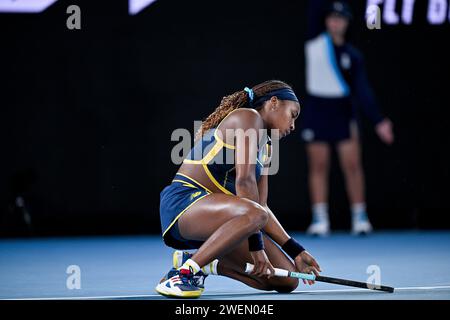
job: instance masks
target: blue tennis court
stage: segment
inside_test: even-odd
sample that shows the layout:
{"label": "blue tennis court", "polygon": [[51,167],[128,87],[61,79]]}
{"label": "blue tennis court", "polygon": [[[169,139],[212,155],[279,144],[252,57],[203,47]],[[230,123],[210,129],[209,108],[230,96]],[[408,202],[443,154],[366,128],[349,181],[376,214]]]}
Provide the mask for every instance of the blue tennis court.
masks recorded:
{"label": "blue tennis court", "polygon": [[[46,238],[24,239],[6,239],[0,241],[0,299],[167,299],[153,290],[159,280],[170,267],[172,250],[164,245],[159,236],[115,236],[106,237]],[[311,238],[301,234],[294,234],[317,259],[323,270],[322,275],[366,282],[370,274],[366,272],[379,267],[382,284],[396,287],[393,294],[316,282],[314,286],[301,285],[291,294],[281,294],[256,290],[238,282],[221,276],[209,276],[206,281],[206,289],[200,299],[243,300],[284,300],[335,299],[344,300],[377,299],[422,299],[445,300],[450,299],[450,232],[446,231],[437,232],[416,231],[412,232],[378,232],[367,237],[358,238],[342,233],[337,233],[327,238]],[[67,268],[72,265],[78,266],[80,271],[80,289],[67,289],[67,279],[72,275],[67,273]]]}

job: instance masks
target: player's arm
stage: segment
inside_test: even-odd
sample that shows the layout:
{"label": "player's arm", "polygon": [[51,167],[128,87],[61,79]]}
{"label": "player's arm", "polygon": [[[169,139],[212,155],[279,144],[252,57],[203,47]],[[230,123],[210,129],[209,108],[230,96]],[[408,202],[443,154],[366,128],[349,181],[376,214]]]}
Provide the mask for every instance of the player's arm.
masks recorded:
{"label": "player's arm", "polygon": [[[266,225],[263,229],[266,234],[278,244],[279,244],[284,251],[293,259],[296,267],[299,272],[308,273],[313,273],[317,275],[322,271],[316,260],[287,233],[271,210],[270,209],[267,204],[268,192],[268,175],[262,175],[258,183],[259,196],[261,205],[265,208],[269,215],[269,219]],[[313,281],[307,281],[310,285],[314,283]],[[307,283],[304,279],[303,283]]]}
{"label": "player's arm", "polygon": [[258,183],[258,187],[260,203],[265,209],[269,215],[269,219],[266,225],[263,229],[266,234],[278,244],[281,246],[288,241],[290,237],[284,229],[276,217],[270,209],[267,204],[268,192],[268,175],[262,175]]}
{"label": "player's arm", "polygon": [[[260,129],[264,129],[264,124],[259,114],[253,110],[242,110],[237,115],[235,123],[235,157],[236,179],[235,186],[237,196],[255,201],[256,203],[260,202],[258,189],[255,172],[256,162],[258,151],[258,145]],[[248,238],[250,254],[255,264],[255,268],[252,272],[253,275],[262,276],[267,276],[267,270],[271,271],[269,277],[274,275],[274,269],[267,256],[264,250],[264,242],[262,233],[259,231]]]}
{"label": "player's arm", "polygon": [[257,159],[257,150],[259,135],[259,130],[264,127],[263,121],[257,112],[255,112],[248,110],[242,110],[236,120],[235,129],[235,157],[236,179],[235,185],[236,191],[236,195],[240,197],[249,199],[259,203],[259,194],[256,180],[255,171],[256,162],[251,159]]}

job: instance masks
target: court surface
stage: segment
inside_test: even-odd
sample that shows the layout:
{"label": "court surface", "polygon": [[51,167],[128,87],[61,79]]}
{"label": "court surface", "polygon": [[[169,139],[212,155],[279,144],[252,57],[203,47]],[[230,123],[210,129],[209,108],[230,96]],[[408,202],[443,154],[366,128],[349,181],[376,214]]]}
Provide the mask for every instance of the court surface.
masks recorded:
{"label": "court surface", "polygon": [[[0,239],[0,299],[168,299],[154,292],[154,287],[171,265],[172,249],[165,247],[159,236],[116,236],[106,237],[46,238],[24,239]],[[313,286],[300,284],[295,292],[288,294],[281,294],[256,290],[238,282],[221,276],[209,276],[206,281],[206,290],[200,299],[243,300],[341,299],[450,299],[450,231],[412,231],[410,232],[378,232],[367,237],[356,238],[344,233],[336,233],[327,238],[311,238],[301,234],[293,234],[317,259],[323,270],[322,275],[362,281],[366,281],[370,275],[367,271],[369,266],[377,266],[368,269],[373,270],[379,267],[382,284],[397,288],[393,294],[315,282]],[[80,269],[80,289],[68,289],[66,283],[71,274],[65,273],[70,265],[77,265]]]}

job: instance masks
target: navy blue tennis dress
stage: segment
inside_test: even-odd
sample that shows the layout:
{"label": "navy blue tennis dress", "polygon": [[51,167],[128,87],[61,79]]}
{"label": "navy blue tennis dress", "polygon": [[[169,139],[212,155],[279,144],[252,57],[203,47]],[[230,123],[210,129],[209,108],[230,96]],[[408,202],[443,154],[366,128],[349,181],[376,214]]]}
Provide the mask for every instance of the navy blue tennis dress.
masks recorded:
{"label": "navy blue tennis dress", "polygon": [[[200,247],[203,242],[183,239],[180,234],[178,229],[177,220],[195,203],[213,192],[201,184],[191,177],[177,172],[171,184],[164,188],[160,195],[160,213],[162,233],[164,241],[167,245],[176,249],[195,249]],[[223,194],[236,195],[235,182],[236,175],[234,161],[235,163],[235,147],[224,142],[220,137],[217,128],[221,125],[219,124],[216,128],[212,128],[203,135],[202,139],[199,139],[183,162],[194,164],[201,166],[211,181]],[[265,136],[260,144],[256,161],[255,171],[257,182],[261,176],[263,169],[269,165],[271,156],[271,137]],[[229,113],[227,117],[233,112],[240,109],[236,109]],[[225,116],[221,123],[227,118]]]}

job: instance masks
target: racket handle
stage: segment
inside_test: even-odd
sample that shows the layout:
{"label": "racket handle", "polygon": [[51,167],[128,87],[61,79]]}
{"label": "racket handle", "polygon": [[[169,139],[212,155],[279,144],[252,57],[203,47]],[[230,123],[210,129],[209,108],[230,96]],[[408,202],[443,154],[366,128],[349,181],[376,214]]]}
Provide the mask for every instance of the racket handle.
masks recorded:
{"label": "racket handle", "polygon": [[[289,275],[289,271],[287,270],[280,269],[278,268],[274,268],[275,272],[274,274],[275,276],[284,277],[288,277]],[[254,265],[247,262],[245,272],[248,273],[252,272],[254,268]],[[267,270],[267,274],[270,274],[270,270]]]}
{"label": "racket handle", "polygon": [[[275,272],[274,274],[275,276],[284,277],[290,277],[302,279],[306,280],[310,280],[314,281],[316,279],[315,275],[295,272],[291,272],[287,270],[278,268],[274,268]],[[254,265],[247,263],[245,272],[249,274],[252,270],[253,272]],[[267,274],[271,274],[269,270],[267,270]]]}

